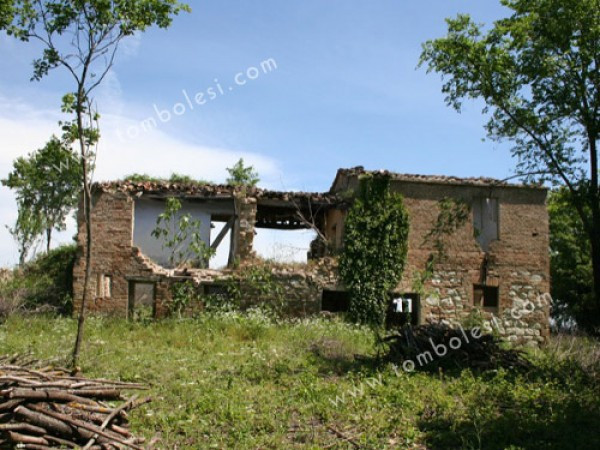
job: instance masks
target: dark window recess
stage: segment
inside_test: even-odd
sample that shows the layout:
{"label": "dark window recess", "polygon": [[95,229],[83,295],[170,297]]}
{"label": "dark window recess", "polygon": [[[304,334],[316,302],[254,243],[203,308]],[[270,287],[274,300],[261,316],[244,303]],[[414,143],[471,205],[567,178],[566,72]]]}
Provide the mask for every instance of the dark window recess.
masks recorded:
{"label": "dark window recess", "polygon": [[499,291],[498,287],[494,286],[478,285],[474,285],[474,292],[473,296],[474,300],[474,306],[481,308],[485,311],[494,312],[498,312],[499,302]]}
{"label": "dark window recess", "polygon": [[[413,293],[407,293],[403,294],[391,293],[386,316],[386,327],[389,328],[399,327],[408,324],[415,325],[419,325],[420,298],[419,294]],[[402,305],[400,309],[400,304]]]}
{"label": "dark window recess", "polygon": [[321,309],[322,311],[337,312],[347,312],[349,308],[350,300],[348,292],[343,291],[323,290],[322,295],[322,304]]}
{"label": "dark window recess", "polygon": [[145,282],[129,281],[129,295],[128,314],[129,318],[134,319],[142,317],[153,317],[155,314],[155,282]]}
{"label": "dark window recess", "polygon": [[222,298],[228,298],[229,296],[228,287],[223,284],[205,284],[203,287],[203,291],[204,295],[217,297]]}

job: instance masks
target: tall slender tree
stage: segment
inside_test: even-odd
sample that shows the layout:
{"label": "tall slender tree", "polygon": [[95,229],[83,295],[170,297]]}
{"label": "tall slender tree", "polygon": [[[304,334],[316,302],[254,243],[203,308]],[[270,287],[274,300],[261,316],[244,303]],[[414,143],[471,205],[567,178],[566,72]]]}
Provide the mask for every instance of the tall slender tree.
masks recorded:
{"label": "tall slender tree", "polygon": [[501,0],[502,5],[512,10],[512,14],[486,28],[476,23],[466,14],[448,20],[448,36],[425,42],[421,60],[431,70],[442,74],[444,81],[442,91],[446,96],[446,103],[460,111],[464,99],[482,99],[485,103],[484,113],[490,113],[486,127],[490,139],[512,141],[512,153],[517,159],[517,174],[527,181],[550,182],[567,187],[570,200],[582,222],[589,241],[593,271],[594,321],[596,330],[600,332],[600,196],[598,150],[600,131],[600,0]]}
{"label": "tall slender tree", "polygon": [[[2,179],[2,184],[14,190],[16,195],[20,216],[27,217],[40,217],[41,232],[46,232],[46,250],[50,250],[53,229],[59,231],[65,229],[65,222],[68,215],[76,205],[80,190],[80,182],[81,178],[79,161],[76,154],[56,137],[52,137],[44,147],[30,154],[27,158],[19,157],[13,163],[13,169],[6,179]],[[27,225],[30,221],[22,222],[18,220],[16,226]]]}
{"label": "tall slender tree", "polygon": [[188,6],[176,0],[14,0],[7,9],[10,22],[3,25],[7,33],[25,41],[36,40],[44,46],[41,56],[34,61],[33,80],[40,80],[55,68],[63,67],[74,81],[74,91],[64,96],[62,111],[73,116],[72,120],[61,123],[66,140],[78,146],[82,177],[81,182],[83,193],[83,215],[85,223],[85,272],[83,296],[79,313],[78,328],[73,354],[73,366],[77,364],[82,343],[85,317],[85,310],[90,282],[92,234],[91,225],[91,164],[96,153],[99,136],[98,122],[99,118],[92,95],[95,89],[100,85],[112,68],[119,45],[126,38],[153,26],[164,28],[170,27],[174,16],[183,11],[190,11]]}
{"label": "tall slender tree", "polygon": [[42,219],[39,214],[32,213],[31,209],[19,207],[18,215],[15,223],[12,228],[7,226],[9,232],[15,240],[19,249],[19,267],[23,268],[24,267],[31,249],[35,247],[41,234],[43,231]]}

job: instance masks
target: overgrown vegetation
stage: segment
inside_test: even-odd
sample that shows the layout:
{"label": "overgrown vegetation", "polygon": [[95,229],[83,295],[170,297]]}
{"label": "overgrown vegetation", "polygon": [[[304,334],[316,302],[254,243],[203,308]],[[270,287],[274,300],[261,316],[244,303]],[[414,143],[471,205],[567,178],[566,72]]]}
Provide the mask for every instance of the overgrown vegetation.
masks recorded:
{"label": "overgrown vegetation", "polygon": [[[461,199],[456,199],[448,197],[444,197],[438,203],[439,212],[435,222],[432,228],[426,235],[421,246],[432,245],[435,251],[430,253],[428,257],[424,268],[420,270],[416,270],[413,276],[413,291],[425,298],[425,284],[433,277],[436,266],[444,260],[447,256],[446,249],[447,240],[451,236],[468,221],[471,208],[467,202]],[[437,295],[428,293],[426,295]]]}
{"label": "overgrown vegetation", "polygon": [[550,226],[551,270],[553,307],[552,312],[553,316],[560,326],[573,326],[575,321],[580,329],[587,330],[593,330],[595,323],[594,315],[595,308],[591,289],[593,282],[592,266],[590,254],[590,243],[581,220],[572,204],[570,191],[561,188],[550,192],[548,200],[548,207]]}
{"label": "overgrown vegetation", "polygon": [[215,255],[215,250],[209,247],[202,238],[202,225],[200,220],[194,219],[190,213],[181,213],[182,205],[181,200],[171,197],[166,200],[165,210],[157,217],[156,226],[152,231],[151,235],[162,243],[163,248],[169,250],[169,263],[174,267],[182,267],[188,265],[194,267],[206,267],[210,258]]}
{"label": "overgrown vegetation", "polygon": [[283,286],[272,273],[273,263],[257,261],[255,264],[242,266],[235,273],[219,282],[217,291],[209,294],[204,293],[202,287],[198,287],[190,280],[174,283],[171,287],[172,300],[170,304],[170,314],[182,318],[184,311],[190,315],[220,313],[226,312],[235,314],[250,310],[256,310],[272,318],[282,318],[284,314],[285,298]]}
{"label": "overgrown vegetation", "polygon": [[198,185],[210,185],[214,184],[213,182],[201,179],[196,179],[188,175],[181,174],[173,172],[169,178],[158,177],[146,174],[136,173],[131,174],[124,177],[123,180],[132,182],[141,183],[145,182],[166,183],[168,182],[173,183],[185,184]]}
{"label": "overgrown vegetation", "polygon": [[76,253],[76,245],[68,245],[59,247],[39,256],[21,268],[15,270],[0,281],[0,317],[5,318],[9,315],[18,311],[40,310],[62,314],[70,314],[72,310],[72,276]]}
{"label": "overgrown vegetation", "polygon": [[409,218],[401,195],[390,192],[390,182],[389,177],[377,175],[362,176],[356,199],[349,212],[345,222],[344,247],[340,259],[340,273],[350,295],[349,320],[378,327],[383,326],[389,301],[389,294],[397,285],[403,273],[408,247]]}
{"label": "overgrown vegetation", "polygon": [[[452,372],[407,373],[388,364],[379,364],[374,356],[372,330],[336,321],[306,320],[275,322],[254,310],[248,314],[232,313],[204,314],[197,320],[168,320],[133,323],[122,320],[93,318],[88,321],[86,348],[80,361],[85,376],[150,382],[153,402],[130,415],[132,431],[156,442],[156,448],[348,448],[357,445],[362,448],[501,449],[599,449],[600,393],[598,379],[599,351],[597,342],[574,338],[552,344],[547,350],[530,354],[534,367],[520,376],[504,370],[476,374],[468,370]],[[0,327],[0,354],[32,351],[35,357],[69,359],[63,336],[73,333],[77,324],[73,319],[14,316]]]}
{"label": "overgrown vegetation", "polygon": [[245,166],[243,158],[240,158],[231,168],[227,168],[229,175],[226,181],[227,184],[233,186],[256,186],[260,180],[259,174],[255,170],[253,166]]}
{"label": "overgrown vegetation", "polygon": [[600,86],[599,82],[600,40],[600,0],[500,0],[508,15],[488,26],[477,23],[466,13],[447,19],[448,31],[447,36],[425,42],[420,62],[426,64],[429,70],[441,74],[443,78],[442,92],[448,105],[460,111],[465,100],[477,99],[483,101],[483,112],[487,119],[485,127],[489,138],[496,141],[509,141],[512,145],[511,153],[516,160],[516,175],[529,182],[549,182],[570,192],[567,200],[579,218],[588,243],[593,282],[590,287],[593,309],[585,319],[587,328],[600,334],[600,170],[598,152],[600,137]]}
{"label": "overgrown vegetation", "polygon": [[80,167],[80,185],[83,195],[82,207],[85,232],[85,272],[78,328],[73,351],[72,365],[76,367],[83,338],[86,306],[91,275],[91,258],[92,238],[91,213],[93,206],[91,195],[91,182],[100,134],[98,109],[93,97],[95,91],[112,69],[119,46],[124,40],[151,27],[168,28],[177,14],[190,11],[189,6],[176,0],[141,0],[122,2],[109,2],[102,0],[77,1],[53,0],[23,0],[10,2],[10,7],[0,9],[0,30],[24,42],[35,41],[40,54],[33,62],[32,80],[40,81],[55,69],[61,67],[70,78],[71,90],[62,97],[61,112],[70,116],[70,120],[58,121],[62,132],[62,140],[68,147],[77,147]]}
{"label": "overgrown vegetation", "polygon": [[33,152],[26,157],[19,157],[13,163],[13,169],[1,183],[14,191],[18,209],[18,216],[16,224],[9,230],[19,244],[20,254],[20,265],[24,264],[30,249],[37,240],[44,234],[46,238],[46,250],[50,251],[52,234],[53,230],[60,231],[66,228],[66,219],[76,205],[81,191],[80,181],[81,175],[81,167],[77,157],[68,144],[53,136],[44,147]]}
{"label": "overgrown vegetation", "polygon": [[438,204],[439,211],[434,225],[424,238],[424,243],[431,243],[437,252],[436,259],[438,261],[442,260],[446,255],[446,247],[447,239],[468,221],[471,210],[470,205],[465,201],[461,199],[456,199],[448,197],[444,197]]}
{"label": "overgrown vegetation", "polygon": [[242,267],[226,285],[228,297],[232,303],[233,308],[238,310],[247,308],[257,304],[264,311],[278,317],[282,315],[285,302],[285,298],[282,286],[273,274],[271,264],[265,262]]}

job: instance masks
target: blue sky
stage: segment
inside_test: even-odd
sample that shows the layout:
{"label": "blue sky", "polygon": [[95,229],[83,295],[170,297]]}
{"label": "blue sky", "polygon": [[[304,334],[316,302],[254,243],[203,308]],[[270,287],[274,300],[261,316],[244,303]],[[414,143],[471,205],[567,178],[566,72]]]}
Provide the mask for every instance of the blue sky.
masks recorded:
{"label": "blue sky", "polygon": [[[371,169],[383,168],[405,173],[506,177],[512,173],[513,164],[507,147],[484,140],[482,105],[471,102],[460,115],[444,104],[439,76],[416,68],[423,41],[446,34],[444,18],[468,11],[477,21],[488,23],[507,13],[496,1],[467,0],[377,1],[305,0],[301,2],[265,0],[257,2],[223,0],[190,2],[194,12],[176,18],[170,30],[151,30],[125,44],[105,85],[97,93],[98,106],[103,117],[97,179],[115,178],[134,171],[165,175],[175,171],[223,182],[226,167],[242,155],[262,173],[265,186],[277,189],[328,190],[337,168],[361,165]],[[61,95],[73,89],[65,73],[57,70],[41,82],[30,82],[31,64],[39,49],[4,37],[0,37],[0,132],[4,137],[0,159],[1,176],[6,176],[13,158],[39,147],[56,128]],[[191,97],[216,85],[218,81],[225,93],[190,110],[182,90]],[[10,223],[16,214],[12,197],[3,187],[0,193],[0,222]],[[251,80],[246,75],[247,70],[271,58],[278,67]],[[0,251],[15,251],[9,235],[4,229],[0,230]],[[140,121],[153,116],[158,125],[149,132],[140,131]],[[172,119],[165,123],[158,121],[154,108],[171,111]],[[173,107],[180,102],[186,109],[182,115],[174,116]],[[242,71],[246,85],[237,86],[233,78]]]}

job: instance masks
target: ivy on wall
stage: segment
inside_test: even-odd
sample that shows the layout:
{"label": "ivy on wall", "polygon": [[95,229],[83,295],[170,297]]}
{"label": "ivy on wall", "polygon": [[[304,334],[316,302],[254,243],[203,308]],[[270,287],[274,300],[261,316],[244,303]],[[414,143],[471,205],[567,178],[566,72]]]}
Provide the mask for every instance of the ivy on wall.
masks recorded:
{"label": "ivy on wall", "polygon": [[349,318],[353,321],[377,327],[383,326],[389,301],[389,293],[398,285],[405,267],[408,245],[409,219],[401,194],[390,192],[390,177],[385,175],[371,174],[361,177],[356,199],[348,214],[345,225],[344,245],[340,260],[340,273],[350,296]]}
{"label": "ivy on wall", "polygon": [[432,243],[437,253],[436,258],[438,261],[444,259],[446,255],[446,238],[452,235],[468,221],[470,215],[471,209],[470,205],[463,199],[458,199],[445,197],[438,202],[439,212],[435,223],[432,228],[425,237],[423,244]]}

